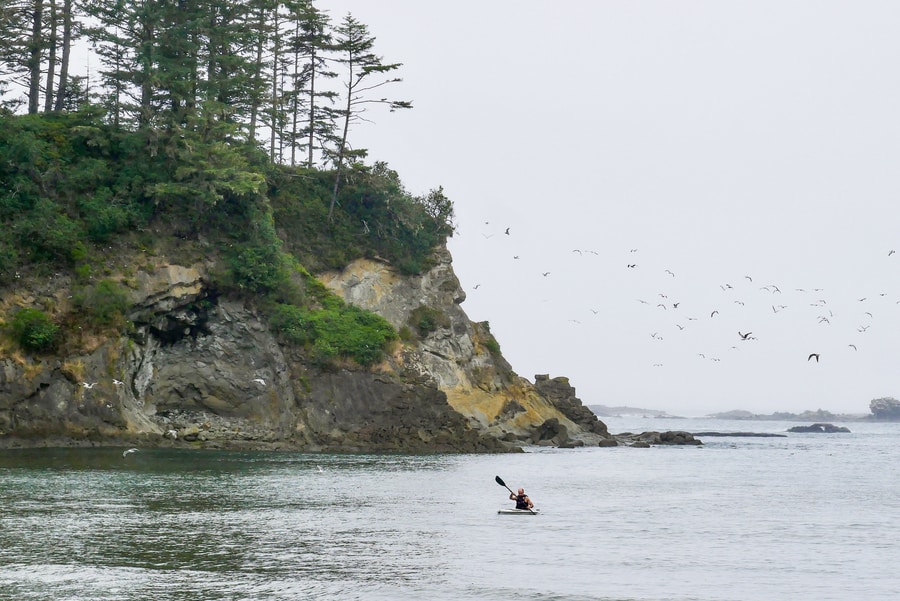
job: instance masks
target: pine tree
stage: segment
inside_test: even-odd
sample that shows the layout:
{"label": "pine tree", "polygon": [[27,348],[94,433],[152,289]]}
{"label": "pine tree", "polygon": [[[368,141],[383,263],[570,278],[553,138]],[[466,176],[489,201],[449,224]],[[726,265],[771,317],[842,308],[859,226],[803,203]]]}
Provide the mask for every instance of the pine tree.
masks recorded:
{"label": "pine tree", "polygon": [[391,111],[412,108],[412,102],[371,97],[373,92],[386,85],[402,81],[400,78],[391,78],[386,75],[399,68],[402,63],[384,64],[382,58],[371,52],[376,38],[370,36],[367,26],[361,23],[348,13],[339,27],[335,30],[336,36],[335,48],[338,53],[337,61],[344,65],[344,107],[336,112],[342,120],[342,133],[334,151],[335,179],[328,217],[332,219],[339,190],[344,163],[364,157],[366,153],[365,149],[351,149],[348,143],[348,136],[351,124],[363,120],[368,107],[377,104],[388,105]]}

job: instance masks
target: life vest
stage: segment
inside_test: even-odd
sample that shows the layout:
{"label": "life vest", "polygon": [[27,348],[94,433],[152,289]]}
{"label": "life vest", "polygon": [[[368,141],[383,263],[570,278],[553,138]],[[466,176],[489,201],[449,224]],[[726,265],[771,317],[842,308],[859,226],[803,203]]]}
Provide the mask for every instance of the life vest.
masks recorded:
{"label": "life vest", "polygon": [[516,495],[516,509],[529,509],[529,507],[526,498],[528,497],[525,495]]}

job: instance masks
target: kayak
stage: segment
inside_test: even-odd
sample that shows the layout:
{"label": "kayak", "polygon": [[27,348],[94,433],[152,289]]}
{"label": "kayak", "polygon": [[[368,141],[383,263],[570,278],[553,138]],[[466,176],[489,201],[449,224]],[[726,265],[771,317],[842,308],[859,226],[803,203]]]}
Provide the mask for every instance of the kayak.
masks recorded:
{"label": "kayak", "polygon": [[540,511],[539,509],[534,509],[530,510],[526,509],[504,508],[498,509],[498,514],[503,515],[538,515]]}

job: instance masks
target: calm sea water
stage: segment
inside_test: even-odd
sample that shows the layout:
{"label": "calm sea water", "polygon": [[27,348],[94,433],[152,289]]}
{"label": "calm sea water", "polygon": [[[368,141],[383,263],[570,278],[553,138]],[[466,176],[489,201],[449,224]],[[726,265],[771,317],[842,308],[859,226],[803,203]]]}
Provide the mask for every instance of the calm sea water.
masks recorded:
{"label": "calm sea water", "polygon": [[[442,600],[515,598],[522,600],[892,600],[900,598],[900,451],[900,424],[849,424],[852,434],[792,434],[786,438],[706,438],[704,448],[672,447],[556,450],[535,448],[524,454],[493,456],[358,456],[146,450],[124,457],[121,449],[0,451],[0,600],[194,600],[417,599]],[[605,418],[612,432],[678,429],[785,432],[789,423]],[[538,517],[499,516],[496,509],[511,505],[495,474],[513,488],[524,486],[542,512]]]}

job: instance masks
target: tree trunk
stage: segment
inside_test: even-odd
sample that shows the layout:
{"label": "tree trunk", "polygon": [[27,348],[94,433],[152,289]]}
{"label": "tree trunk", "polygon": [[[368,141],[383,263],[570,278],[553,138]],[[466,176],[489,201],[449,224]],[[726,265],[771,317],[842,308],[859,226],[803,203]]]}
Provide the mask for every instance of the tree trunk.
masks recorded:
{"label": "tree trunk", "polygon": [[265,11],[260,7],[257,35],[259,36],[257,42],[253,81],[251,85],[252,93],[250,111],[249,138],[252,142],[255,139],[257,118],[260,102],[260,93],[257,84],[261,76],[262,70],[262,61],[264,41],[265,15]]}
{"label": "tree trunk", "polygon": [[57,53],[58,22],[56,0],[50,0],[50,33],[46,82],[45,89],[44,112],[49,112],[52,110],[54,97],[54,83]]}
{"label": "tree trunk", "polygon": [[28,114],[34,114],[38,113],[39,106],[40,84],[40,76],[42,40],[42,22],[43,0],[35,0],[32,16],[32,34],[29,46],[30,55],[28,60],[29,76]]}
{"label": "tree trunk", "polygon": [[63,29],[62,52],[60,65],[59,84],[57,87],[56,100],[54,108],[55,112],[60,112],[63,108],[67,92],[68,71],[70,59],[72,31],[72,0],[65,0],[63,6]]}
{"label": "tree trunk", "polygon": [[[342,137],[338,150],[338,156],[336,166],[336,173],[334,187],[328,215],[329,222],[333,220],[333,212],[336,204],[341,178],[346,145],[348,135],[352,104],[352,95],[353,91],[352,84],[348,84],[348,89],[347,102]],[[352,80],[352,65],[351,67],[351,82]]]}
{"label": "tree trunk", "polygon": [[314,46],[311,51],[310,65],[309,122],[308,157],[307,162],[307,168],[312,169],[313,165],[314,144],[315,134],[315,86],[316,62],[317,56]]}

